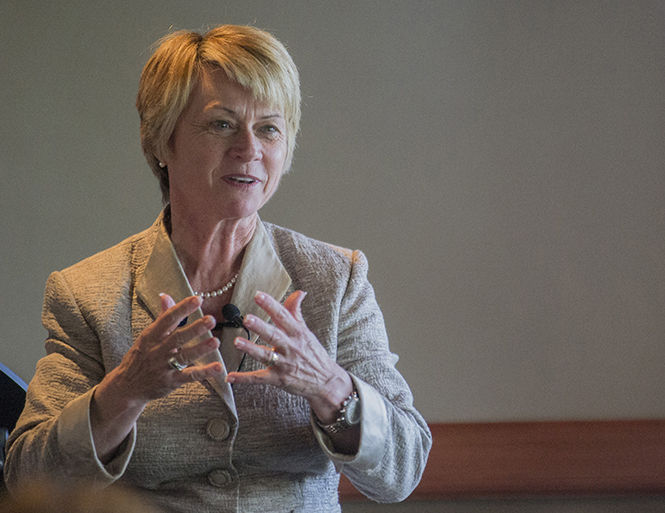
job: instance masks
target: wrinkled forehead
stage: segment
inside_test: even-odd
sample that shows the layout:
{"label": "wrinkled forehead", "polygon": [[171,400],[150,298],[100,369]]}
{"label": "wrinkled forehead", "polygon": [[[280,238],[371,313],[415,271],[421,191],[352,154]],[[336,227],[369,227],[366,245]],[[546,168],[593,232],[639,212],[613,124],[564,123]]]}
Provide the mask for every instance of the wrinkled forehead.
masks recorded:
{"label": "wrinkled forehead", "polygon": [[210,70],[200,75],[194,84],[187,103],[180,117],[191,116],[221,114],[225,114],[243,118],[270,119],[281,120],[285,122],[283,109],[270,103],[257,99],[251,90],[231,79],[221,70]]}
{"label": "wrinkled forehead", "polygon": [[269,77],[262,77],[253,79],[240,76],[232,76],[219,65],[207,63],[201,66],[196,74],[190,98],[196,89],[210,97],[226,97],[230,96],[237,97],[243,94],[244,100],[248,98],[262,108],[272,110],[284,116],[286,98],[283,87]]}

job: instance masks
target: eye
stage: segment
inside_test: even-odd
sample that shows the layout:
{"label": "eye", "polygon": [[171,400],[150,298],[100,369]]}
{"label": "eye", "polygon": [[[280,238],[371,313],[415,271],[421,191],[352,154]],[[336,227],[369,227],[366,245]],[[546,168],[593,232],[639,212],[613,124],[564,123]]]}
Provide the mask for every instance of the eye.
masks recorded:
{"label": "eye", "polygon": [[259,130],[261,134],[272,139],[278,138],[281,134],[281,131],[279,127],[273,124],[267,124],[261,126]]}
{"label": "eye", "polygon": [[232,124],[228,121],[219,119],[221,120],[216,120],[212,122],[212,126],[216,129],[223,130],[232,128]]}

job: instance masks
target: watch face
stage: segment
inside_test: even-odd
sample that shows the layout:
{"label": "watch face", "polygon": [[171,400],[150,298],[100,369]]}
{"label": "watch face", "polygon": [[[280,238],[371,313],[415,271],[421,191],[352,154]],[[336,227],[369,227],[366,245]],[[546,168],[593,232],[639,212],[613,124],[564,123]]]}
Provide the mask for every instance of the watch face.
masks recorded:
{"label": "watch face", "polygon": [[361,404],[359,398],[355,398],[346,406],[346,420],[349,425],[355,425],[360,422],[361,412]]}

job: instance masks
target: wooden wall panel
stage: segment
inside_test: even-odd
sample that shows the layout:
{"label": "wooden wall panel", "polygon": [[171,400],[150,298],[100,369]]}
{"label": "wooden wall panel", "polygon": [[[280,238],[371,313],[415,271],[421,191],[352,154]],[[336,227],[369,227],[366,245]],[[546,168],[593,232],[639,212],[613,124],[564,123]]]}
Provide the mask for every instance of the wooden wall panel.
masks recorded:
{"label": "wooden wall panel", "polygon": [[[431,424],[433,446],[423,480],[408,500],[471,497],[557,495],[638,494],[665,494],[665,420],[627,420],[623,421],[579,421],[468,423]],[[363,496],[343,477],[340,489],[342,501],[363,500]]]}

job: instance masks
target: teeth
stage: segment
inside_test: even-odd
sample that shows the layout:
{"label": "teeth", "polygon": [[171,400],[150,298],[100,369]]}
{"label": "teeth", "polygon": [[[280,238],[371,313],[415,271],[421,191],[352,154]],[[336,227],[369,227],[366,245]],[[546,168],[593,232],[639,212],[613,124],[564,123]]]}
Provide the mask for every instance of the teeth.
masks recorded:
{"label": "teeth", "polygon": [[232,177],[230,178],[233,180],[242,183],[252,183],[254,180],[250,178]]}

